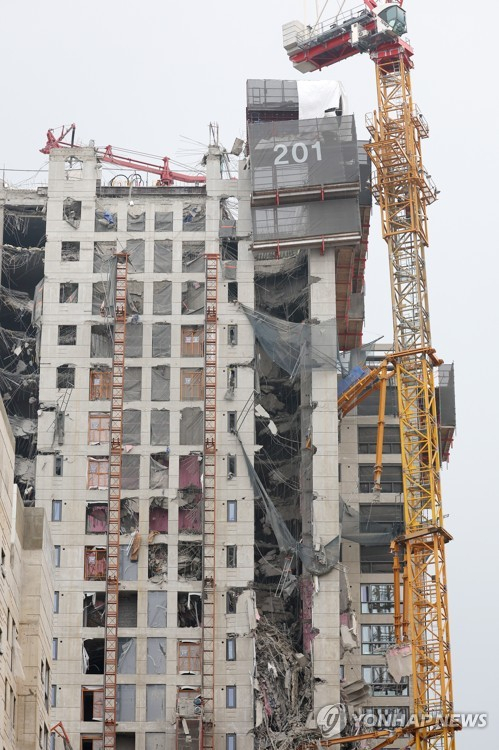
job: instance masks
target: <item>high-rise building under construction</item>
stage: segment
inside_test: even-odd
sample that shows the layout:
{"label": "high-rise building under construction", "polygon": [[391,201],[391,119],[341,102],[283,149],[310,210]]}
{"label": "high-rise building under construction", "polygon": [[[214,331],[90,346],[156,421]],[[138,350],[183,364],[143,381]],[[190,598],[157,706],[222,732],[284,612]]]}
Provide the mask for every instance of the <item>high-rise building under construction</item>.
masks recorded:
{"label": "high-rise building under construction", "polygon": [[[395,387],[388,388],[381,484],[374,488],[378,398],[376,389],[338,421],[338,398],[384,355],[377,345],[363,341],[365,267],[371,207],[370,166],[352,115],[345,114],[336,86],[254,79],[247,83],[247,144],[239,159],[237,181],[226,171],[229,157],[213,131],[205,161],[206,179],[161,176],[158,185],[146,186],[136,174],[106,181],[97,149],[51,142],[48,184],[34,191],[1,190],[3,217],[1,390],[17,439],[16,477],[26,504],[46,509],[54,545],[55,582],[52,660],[51,724],[62,721],[73,749],[202,750],[292,749],[321,736],[316,717],[323,707],[344,704],[350,733],[382,721],[403,722],[410,711],[409,681],[390,675],[383,656],[394,640],[391,539],[402,530],[402,473]],[[453,432],[453,372],[442,368],[439,385],[442,450],[446,459]]]}

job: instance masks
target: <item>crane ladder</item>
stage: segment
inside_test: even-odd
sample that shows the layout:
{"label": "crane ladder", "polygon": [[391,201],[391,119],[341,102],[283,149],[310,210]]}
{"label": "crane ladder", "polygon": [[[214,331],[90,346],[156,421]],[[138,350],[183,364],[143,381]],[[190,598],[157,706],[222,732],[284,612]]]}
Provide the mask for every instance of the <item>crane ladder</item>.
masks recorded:
{"label": "crane ladder", "polygon": [[202,638],[203,659],[202,682],[203,715],[202,750],[214,750],[214,702],[215,680],[215,656],[214,652],[215,638],[215,536],[216,529],[215,516],[216,488],[216,399],[217,377],[217,348],[218,254],[206,254],[205,349],[204,353],[205,375],[204,421],[204,502],[203,525],[203,615]]}
{"label": "crane ladder", "polygon": [[117,253],[116,260],[115,318],[113,348],[110,435],[109,478],[106,595],[104,686],[103,744],[104,750],[115,750],[116,746],[117,670],[119,573],[120,535],[120,513],[122,470],[123,399],[126,325],[126,306],[128,261],[126,253]]}

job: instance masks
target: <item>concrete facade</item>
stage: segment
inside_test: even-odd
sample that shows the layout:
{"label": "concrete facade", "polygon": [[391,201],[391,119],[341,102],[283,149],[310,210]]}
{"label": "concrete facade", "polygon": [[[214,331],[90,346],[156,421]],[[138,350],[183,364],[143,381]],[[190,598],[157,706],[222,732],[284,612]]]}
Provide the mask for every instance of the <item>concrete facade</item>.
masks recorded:
{"label": "concrete facade", "polygon": [[49,718],[50,702],[54,695],[51,676],[52,662],[52,598],[53,594],[52,543],[44,511],[40,508],[24,507],[14,480],[14,441],[3,405],[0,404],[0,521],[1,547],[0,590],[0,680],[2,687],[0,694],[0,747],[4,750],[34,750],[39,747],[48,748],[50,727]]}

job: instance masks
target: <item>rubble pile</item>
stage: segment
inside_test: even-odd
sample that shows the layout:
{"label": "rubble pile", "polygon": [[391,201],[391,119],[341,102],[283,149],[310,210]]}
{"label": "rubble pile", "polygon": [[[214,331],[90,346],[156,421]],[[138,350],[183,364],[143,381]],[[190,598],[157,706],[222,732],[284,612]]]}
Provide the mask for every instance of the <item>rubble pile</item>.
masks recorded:
{"label": "rubble pile", "polygon": [[273,624],[264,615],[259,621],[255,632],[256,672],[254,685],[255,691],[256,727],[254,731],[256,750],[265,750],[269,748],[276,750],[291,750],[297,747],[299,743],[317,739],[320,735],[317,729],[312,728],[311,718],[312,706],[312,672],[309,659],[294,649],[291,636]]}

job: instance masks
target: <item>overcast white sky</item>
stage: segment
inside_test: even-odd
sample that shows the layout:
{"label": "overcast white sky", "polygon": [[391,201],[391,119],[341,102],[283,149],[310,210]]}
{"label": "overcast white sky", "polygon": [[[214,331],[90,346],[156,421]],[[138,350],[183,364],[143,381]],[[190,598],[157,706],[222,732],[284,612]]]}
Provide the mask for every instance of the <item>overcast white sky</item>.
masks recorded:
{"label": "overcast white sky", "polygon": [[[449,468],[444,471],[444,502],[448,528],[456,540],[447,547],[452,647],[456,710],[489,712],[489,729],[461,732],[456,743],[460,750],[489,746],[499,738],[496,710],[498,655],[496,631],[499,622],[498,563],[499,495],[495,469],[499,440],[496,382],[499,366],[496,329],[498,292],[497,187],[498,60],[494,53],[497,5],[490,0],[473,4],[461,0],[430,2],[406,0],[410,39],[416,51],[413,84],[414,97],[431,125],[431,140],[424,142],[424,160],[441,191],[439,202],[430,208],[430,244],[428,264],[433,340],[439,356],[456,364],[458,432]],[[142,1],[73,2],[28,0],[2,4],[2,115],[0,119],[0,166],[11,169],[40,169],[47,161],[40,152],[47,128],[76,121],[78,138],[171,157],[183,163],[196,164],[204,149],[186,138],[206,144],[210,120],[220,123],[220,140],[228,147],[245,132],[245,82],[247,78],[301,78],[288,62],[281,40],[281,24],[294,18],[314,22],[315,2],[300,0],[253,0],[243,3],[226,0]],[[375,207],[367,273],[367,314],[365,341],[391,332],[387,258]],[[357,115],[358,134],[364,134],[364,115],[375,107],[374,65],[364,55],[310,76],[309,80],[337,78],[347,87],[350,109]],[[331,0],[323,18],[334,17],[339,3]],[[7,181],[29,177],[6,172]]]}

